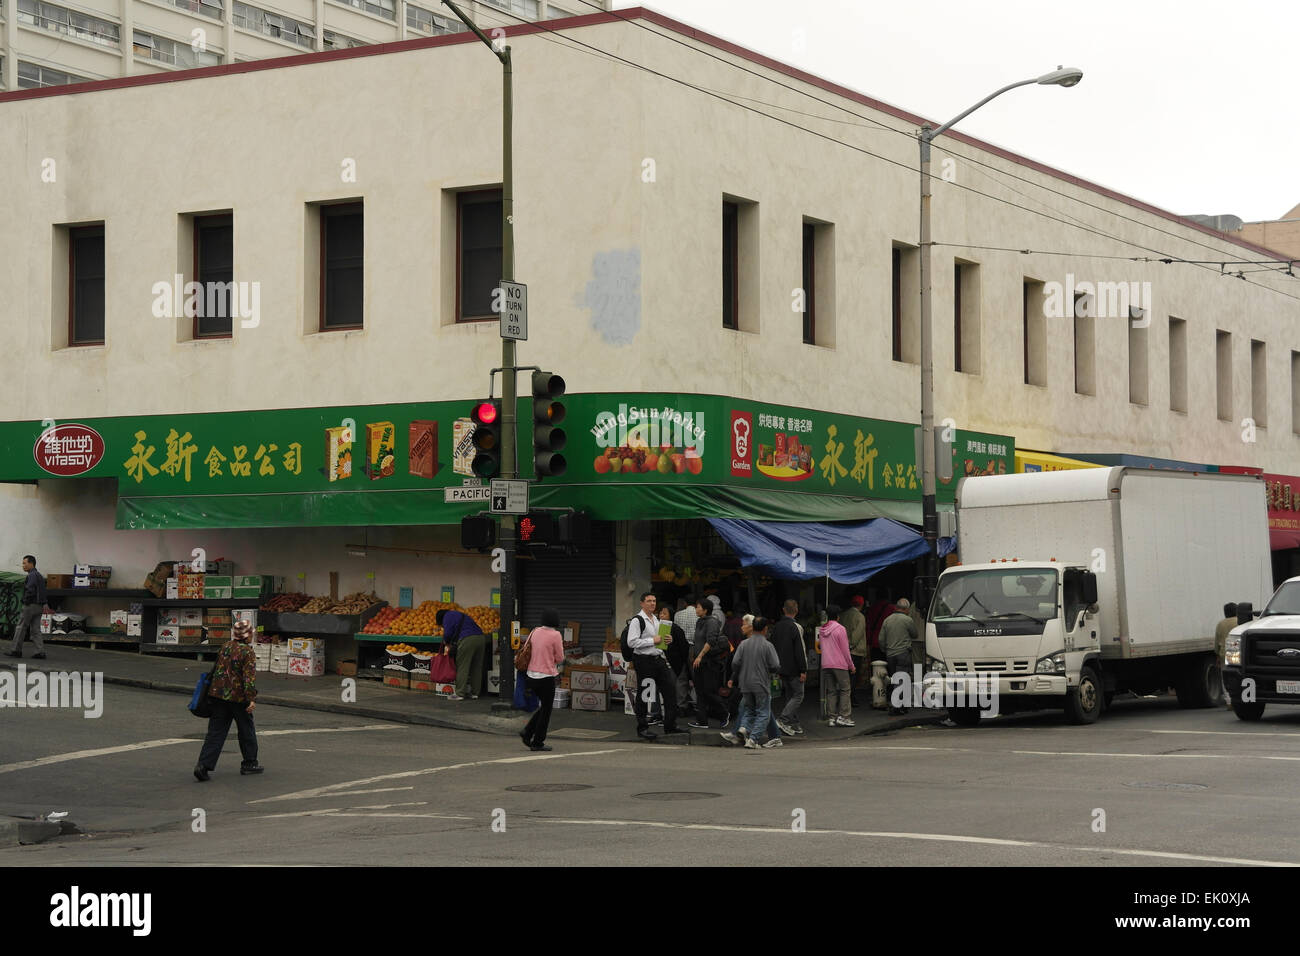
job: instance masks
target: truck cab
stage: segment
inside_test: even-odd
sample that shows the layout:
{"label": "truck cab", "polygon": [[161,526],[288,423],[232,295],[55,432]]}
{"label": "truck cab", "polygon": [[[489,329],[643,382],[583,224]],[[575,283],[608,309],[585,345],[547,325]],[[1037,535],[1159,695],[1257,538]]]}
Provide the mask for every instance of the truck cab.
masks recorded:
{"label": "truck cab", "polygon": [[[1053,562],[1033,563],[1010,560],[957,567],[943,572],[935,593],[926,629],[927,672],[943,671],[926,683],[947,700],[956,699],[956,691],[973,676],[994,686],[999,699],[1040,698],[1030,706],[1063,706],[1072,719],[1083,724],[1096,719],[1102,709],[1104,693],[1100,663],[1103,634],[1097,612],[1097,577],[1084,565]],[[979,717],[968,707],[949,707],[950,716],[959,724],[972,725]]]}
{"label": "truck cab", "polygon": [[1292,577],[1281,584],[1257,619],[1253,620],[1250,605],[1239,606],[1237,627],[1230,631],[1226,641],[1222,672],[1224,684],[1234,712],[1240,720],[1253,721],[1261,719],[1266,703],[1300,705],[1300,577]]}

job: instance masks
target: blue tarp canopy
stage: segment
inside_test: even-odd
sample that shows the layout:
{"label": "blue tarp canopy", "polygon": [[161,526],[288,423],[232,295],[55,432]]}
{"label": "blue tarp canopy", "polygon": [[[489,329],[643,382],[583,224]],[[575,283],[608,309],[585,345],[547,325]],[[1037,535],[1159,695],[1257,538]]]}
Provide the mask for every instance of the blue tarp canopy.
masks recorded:
{"label": "blue tarp canopy", "polygon": [[740,558],[742,566],[755,569],[779,579],[796,580],[819,578],[828,575],[837,583],[852,584],[866,580],[885,567],[926,554],[925,539],[915,530],[886,517],[854,522],[817,523],[807,522],[776,522],[710,517],[709,522]]}

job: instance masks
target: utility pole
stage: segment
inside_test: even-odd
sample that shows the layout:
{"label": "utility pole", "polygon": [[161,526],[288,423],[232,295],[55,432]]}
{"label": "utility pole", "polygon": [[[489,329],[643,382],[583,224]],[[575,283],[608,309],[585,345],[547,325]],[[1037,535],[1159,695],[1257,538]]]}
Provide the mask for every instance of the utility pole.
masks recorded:
{"label": "utility pole", "polygon": [[[503,68],[502,280],[513,283],[515,276],[513,215],[512,72],[511,47],[503,42],[499,48],[450,0],[442,1],[498,57]],[[498,636],[498,663],[500,674],[500,701],[513,701],[515,674],[511,641],[516,613],[516,523],[513,515],[501,515],[499,545],[504,553],[504,568],[500,576],[501,609]],[[503,337],[501,366],[503,370],[501,477],[507,479],[517,478],[517,422],[516,341]]]}

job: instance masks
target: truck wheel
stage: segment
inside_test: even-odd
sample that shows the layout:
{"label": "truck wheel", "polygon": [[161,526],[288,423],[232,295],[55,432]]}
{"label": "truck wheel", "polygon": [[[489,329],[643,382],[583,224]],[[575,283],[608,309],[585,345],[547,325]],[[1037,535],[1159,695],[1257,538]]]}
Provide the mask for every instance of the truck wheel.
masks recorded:
{"label": "truck wheel", "polygon": [[1103,690],[1101,681],[1095,669],[1089,665],[1081,670],[1078,687],[1068,689],[1066,698],[1065,713],[1070,723],[1078,725],[1094,723],[1101,714],[1103,707]]}
{"label": "truck wheel", "polygon": [[1222,696],[1222,679],[1217,660],[1214,655],[1208,654],[1197,658],[1187,666],[1175,687],[1179,706],[1183,708],[1211,708]]}
{"label": "truck wheel", "polygon": [[1265,708],[1265,704],[1258,702],[1245,702],[1233,699],[1231,705],[1233,711],[1240,720],[1247,721],[1256,721],[1260,720]]}
{"label": "truck wheel", "polygon": [[947,711],[949,719],[959,726],[964,727],[975,727],[979,725],[981,719],[979,707],[950,707]]}

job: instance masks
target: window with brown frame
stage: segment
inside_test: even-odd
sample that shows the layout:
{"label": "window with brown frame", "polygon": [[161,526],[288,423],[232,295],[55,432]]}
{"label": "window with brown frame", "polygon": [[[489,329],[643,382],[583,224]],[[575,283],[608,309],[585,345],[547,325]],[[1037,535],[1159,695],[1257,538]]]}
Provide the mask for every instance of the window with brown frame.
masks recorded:
{"label": "window with brown frame", "polygon": [[891,302],[892,310],[892,360],[902,362],[902,250],[898,248],[892,248],[892,257]]}
{"label": "window with brown frame", "polygon": [[69,326],[68,345],[73,346],[103,345],[105,340],[105,259],[104,228],[102,224],[69,229]]}
{"label": "window with brown frame", "polygon": [[814,224],[803,223],[803,280],[804,302],[803,325],[803,344],[816,344],[816,309],[815,283],[816,259],[816,228]]}
{"label": "window with brown frame", "polygon": [[231,310],[235,289],[233,282],[233,217],[227,214],[197,217],[193,219],[194,277],[200,288],[199,309],[194,321],[193,338],[223,338],[232,336]]}
{"label": "window with brown frame", "polygon": [[738,204],[724,201],[722,223],[723,229],[722,274],[723,307],[722,324],[724,328],[735,330],[739,328],[738,306],[739,298],[739,211]]}
{"label": "window with brown frame", "polygon": [[462,192],[457,195],[457,254],[456,321],[461,322],[489,320],[500,318],[492,309],[494,292],[502,279],[503,263],[503,192],[499,189]]}
{"label": "window with brown frame", "polygon": [[320,211],[321,235],[321,304],[320,331],[355,329],[363,328],[364,284],[364,222],[363,203],[359,201],[321,206]]}

